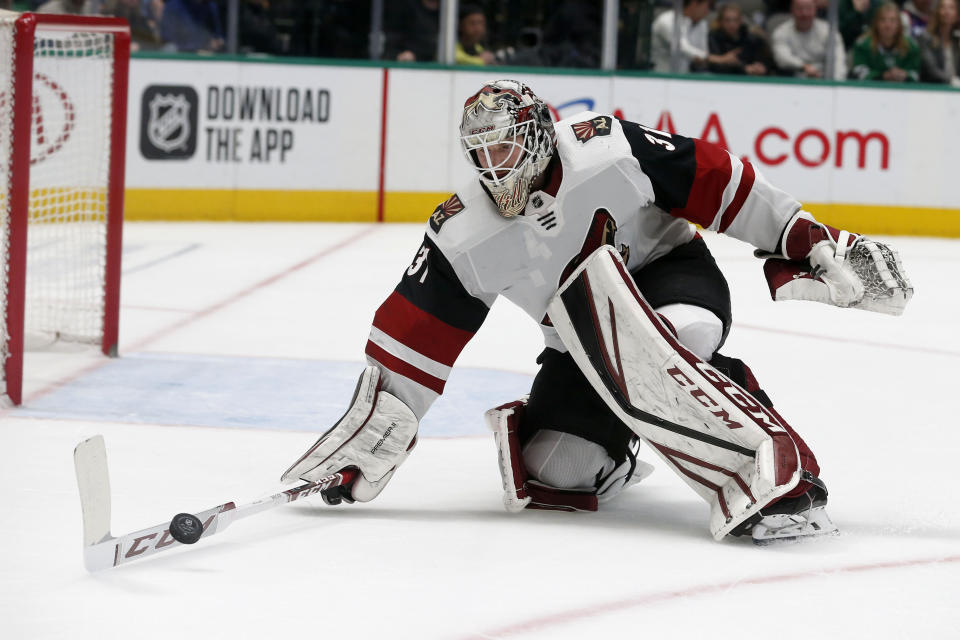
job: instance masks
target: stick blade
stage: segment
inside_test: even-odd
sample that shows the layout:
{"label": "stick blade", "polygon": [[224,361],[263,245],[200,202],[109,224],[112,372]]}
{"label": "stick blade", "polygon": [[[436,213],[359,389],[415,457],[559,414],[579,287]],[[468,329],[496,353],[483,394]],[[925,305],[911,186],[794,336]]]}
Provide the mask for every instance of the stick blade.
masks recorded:
{"label": "stick blade", "polygon": [[110,538],[111,510],[111,497],[105,445],[102,435],[98,435],[81,442],[75,448],[74,459],[82,512],[84,546],[89,547]]}

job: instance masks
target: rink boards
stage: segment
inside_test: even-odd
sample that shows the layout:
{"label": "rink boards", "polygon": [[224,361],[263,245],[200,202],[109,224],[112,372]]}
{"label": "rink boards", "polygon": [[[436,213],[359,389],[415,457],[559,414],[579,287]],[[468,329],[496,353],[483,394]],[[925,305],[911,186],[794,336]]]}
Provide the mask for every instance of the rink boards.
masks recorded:
{"label": "rink boards", "polygon": [[455,138],[462,101],[493,76],[515,77],[529,83],[550,105],[557,120],[587,110],[606,112],[667,131],[710,140],[749,160],[768,180],[797,196],[811,211],[836,224],[868,232],[959,236],[960,232],[960,193],[949,174],[954,150],[960,147],[960,91],[936,87],[896,88],[874,85],[662,76],[587,72],[573,74],[526,70],[463,70],[439,67],[349,65],[177,57],[171,59],[135,58],[131,63],[127,153],[127,219],[421,221],[472,175]]}

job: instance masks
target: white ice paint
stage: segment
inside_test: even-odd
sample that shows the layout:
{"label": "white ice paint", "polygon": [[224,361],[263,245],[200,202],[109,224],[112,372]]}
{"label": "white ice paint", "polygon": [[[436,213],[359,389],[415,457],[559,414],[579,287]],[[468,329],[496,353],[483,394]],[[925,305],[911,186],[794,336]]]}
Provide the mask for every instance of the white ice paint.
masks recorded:
{"label": "white ice paint", "polygon": [[[269,225],[129,224],[123,281],[120,349],[132,361],[123,385],[98,356],[67,347],[27,357],[26,407],[0,416],[0,638],[274,638],[306,635],[319,638],[689,638],[951,637],[960,624],[955,592],[960,581],[960,515],[951,498],[959,440],[953,408],[960,343],[955,275],[960,265],[960,241],[893,238],[918,292],[902,319],[806,303],[772,303],[751,248],[722,237],[706,236],[732,284],[735,326],[723,351],[746,359],[781,411],[819,455],[831,493],[831,514],[845,533],[835,540],[767,550],[735,542],[714,543],[706,528],[707,508],[681,481],[663,468],[596,514],[504,513],[494,445],[473,408],[492,406],[526,390],[541,343],[538,329],[509,303],[499,302],[452,374],[447,390],[465,409],[448,414],[472,437],[425,438],[382,496],[370,504],[331,508],[315,498],[242,522],[206,542],[93,577],[82,568],[80,513],[71,459],[74,444],[95,433],[105,434],[110,459],[114,530],[130,531],[229,499],[252,499],[275,487],[280,474],[314,438],[314,434],[272,429],[271,416],[285,416],[305,429],[315,409],[319,431],[348,404],[352,362],[360,373],[363,346],[374,310],[395,284],[419,245],[422,229],[417,225],[372,227],[367,235],[296,270],[290,268],[357,234],[360,225]],[[298,376],[332,376],[348,389],[339,401]],[[117,408],[148,406],[152,394],[163,398],[127,420]],[[243,408],[244,428],[223,428],[236,407]],[[515,374],[492,390],[489,370]],[[139,405],[120,395],[144,393]]]}

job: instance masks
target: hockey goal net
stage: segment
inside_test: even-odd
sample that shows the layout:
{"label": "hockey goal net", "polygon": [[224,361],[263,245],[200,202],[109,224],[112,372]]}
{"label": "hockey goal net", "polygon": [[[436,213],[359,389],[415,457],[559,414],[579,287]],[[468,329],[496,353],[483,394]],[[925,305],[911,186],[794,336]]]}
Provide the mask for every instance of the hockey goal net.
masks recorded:
{"label": "hockey goal net", "polygon": [[97,344],[106,355],[115,355],[117,345],[123,200],[129,29],[121,19],[5,12],[0,11],[0,213],[3,219],[0,240],[2,307],[2,377],[0,394],[16,405],[21,402],[25,335],[29,342],[73,341]]}

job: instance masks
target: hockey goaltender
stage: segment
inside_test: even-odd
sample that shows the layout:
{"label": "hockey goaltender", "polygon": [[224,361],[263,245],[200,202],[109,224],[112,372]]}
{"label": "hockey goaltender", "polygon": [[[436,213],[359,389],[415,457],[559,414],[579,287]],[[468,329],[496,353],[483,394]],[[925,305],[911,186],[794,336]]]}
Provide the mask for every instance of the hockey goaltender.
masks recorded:
{"label": "hockey goaltender", "polygon": [[590,511],[648,475],[653,467],[637,458],[641,440],[711,506],[709,529],[715,538],[749,535],[759,544],[838,532],[825,510],[827,493],[814,452],[778,412],[744,361],[720,353],[731,324],[729,287],[694,223],[754,245],[775,300],[805,300],[900,315],[914,292],[896,252],[880,242],[817,222],[796,199],[768,183],[751,164],[706,141],[674,135],[590,111],[553,123],[545,103],[520,81],[502,80],[487,84],[465,101],[460,128],[460,144],[479,177],[435,209],[413,262],[376,313],[366,348],[367,366],[346,415],[283,474],[284,481],[315,480],[350,466],[361,470],[354,482],[323,492],[327,503],[370,501],[380,493],[415,445],[419,421],[440,393],[460,351],[480,327],[498,294],[507,297],[540,324],[546,342],[529,396],[487,411],[486,419],[496,438],[506,508],[513,513],[528,508]]}

